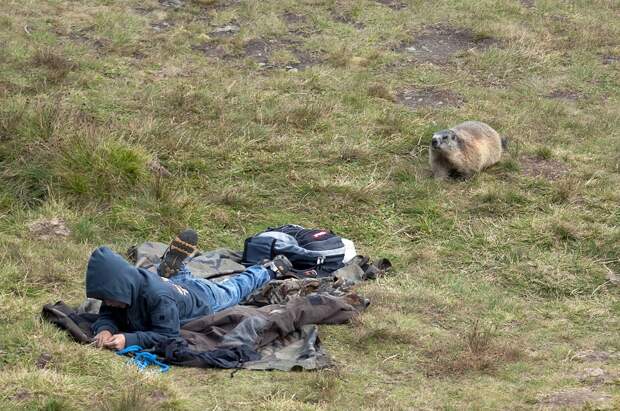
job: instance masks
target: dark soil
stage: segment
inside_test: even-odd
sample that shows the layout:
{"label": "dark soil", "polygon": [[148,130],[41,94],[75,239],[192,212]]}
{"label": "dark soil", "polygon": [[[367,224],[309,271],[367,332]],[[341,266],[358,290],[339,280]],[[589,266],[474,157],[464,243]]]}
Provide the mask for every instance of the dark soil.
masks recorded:
{"label": "dark soil", "polygon": [[573,100],[571,101],[577,100],[583,97],[583,96],[584,95],[579,92],[573,90],[565,89],[558,89],[560,90],[555,90],[546,96],[546,97],[554,99]]}
{"label": "dark soil", "polygon": [[535,1],[533,0],[520,0],[520,2],[523,6],[527,8],[531,8],[535,7]]}
{"label": "dark soil", "polygon": [[555,180],[563,176],[569,172],[568,166],[558,161],[549,159],[544,159],[537,157],[522,157],[520,160],[521,169],[523,174],[532,177],[541,177],[550,180]]}
{"label": "dark soil", "polygon": [[304,23],[308,20],[307,19],[304,15],[297,14],[289,12],[285,12],[282,16],[283,20],[289,25],[294,24]]}
{"label": "dark soil", "polygon": [[394,10],[399,10],[403,9],[407,7],[407,5],[397,0],[374,0],[378,3],[386,6]]}
{"label": "dark soil", "polygon": [[247,42],[243,48],[244,56],[254,60],[258,63],[262,63],[267,64],[269,60],[269,56],[272,49],[272,44],[268,43],[261,39],[254,39]]}
{"label": "dark soil", "polygon": [[452,56],[458,53],[473,49],[485,49],[498,42],[495,39],[487,37],[481,38],[477,38],[471,31],[444,26],[432,26],[427,28],[423,32],[416,36],[412,42],[402,45],[398,50],[412,55],[417,61],[426,62],[430,62],[436,64],[446,64]]}
{"label": "dark soil", "polygon": [[438,108],[449,106],[460,106],[464,101],[462,97],[452,91],[430,88],[408,88],[398,92],[396,96],[396,100],[407,107],[414,110],[425,107]]}

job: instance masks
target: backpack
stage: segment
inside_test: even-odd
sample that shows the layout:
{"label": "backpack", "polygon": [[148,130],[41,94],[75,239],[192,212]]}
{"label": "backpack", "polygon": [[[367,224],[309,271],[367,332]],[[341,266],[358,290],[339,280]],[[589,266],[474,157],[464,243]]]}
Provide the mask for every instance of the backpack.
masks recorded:
{"label": "backpack", "polygon": [[280,254],[285,255],[292,263],[295,271],[302,272],[306,276],[323,277],[328,276],[335,271],[344,266],[345,246],[341,237],[328,230],[318,229],[307,229],[298,225],[289,224],[274,228],[270,228],[254,236],[247,238],[245,242],[242,263],[247,266],[257,264],[266,259],[271,259]]}

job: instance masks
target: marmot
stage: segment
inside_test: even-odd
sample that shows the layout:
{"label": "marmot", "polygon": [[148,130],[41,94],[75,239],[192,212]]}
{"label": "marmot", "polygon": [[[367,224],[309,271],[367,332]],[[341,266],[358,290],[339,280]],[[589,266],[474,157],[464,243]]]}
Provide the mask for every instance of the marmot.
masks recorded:
{"label": "marmot", "polygon": [[433,176],[440,179],[449,177],[456,178],[469,178],[475,173],[498,162],[502,153],[507,147],[507,139],[501,137],[493,128],[486,124],[478,121],[466,121],[449,129],[439,131],[433,134],[431,145],[429,149],[429,158]]}

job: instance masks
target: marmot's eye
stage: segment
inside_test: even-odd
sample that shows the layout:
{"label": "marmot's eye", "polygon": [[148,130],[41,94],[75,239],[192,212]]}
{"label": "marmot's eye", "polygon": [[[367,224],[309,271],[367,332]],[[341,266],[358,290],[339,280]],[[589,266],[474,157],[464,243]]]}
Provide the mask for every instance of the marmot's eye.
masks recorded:
{"label": "marmot's eye", "polygon": [[451,138],[452,140],[456,140],[456,135],[452,135]]}
{"label": "marmot's eye", "polygon": [[447,140],[447,136],[445,134],[442,138],[443,140]]}

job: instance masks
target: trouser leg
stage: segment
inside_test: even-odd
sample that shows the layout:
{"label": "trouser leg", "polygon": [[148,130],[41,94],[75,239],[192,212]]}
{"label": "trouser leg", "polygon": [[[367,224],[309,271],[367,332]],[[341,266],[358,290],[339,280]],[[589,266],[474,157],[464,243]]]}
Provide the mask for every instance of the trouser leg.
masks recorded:
{"label": "trouser leg", "polygon": [[209,286],[213,293],[215,300],[212,308],[214,312],[217,312],[238,304],[242,301],[255,290],[259,288],[273,278],[274,273],[262,266],[256,265],[249,268],[245,271],[219,283],[211,282]]}

